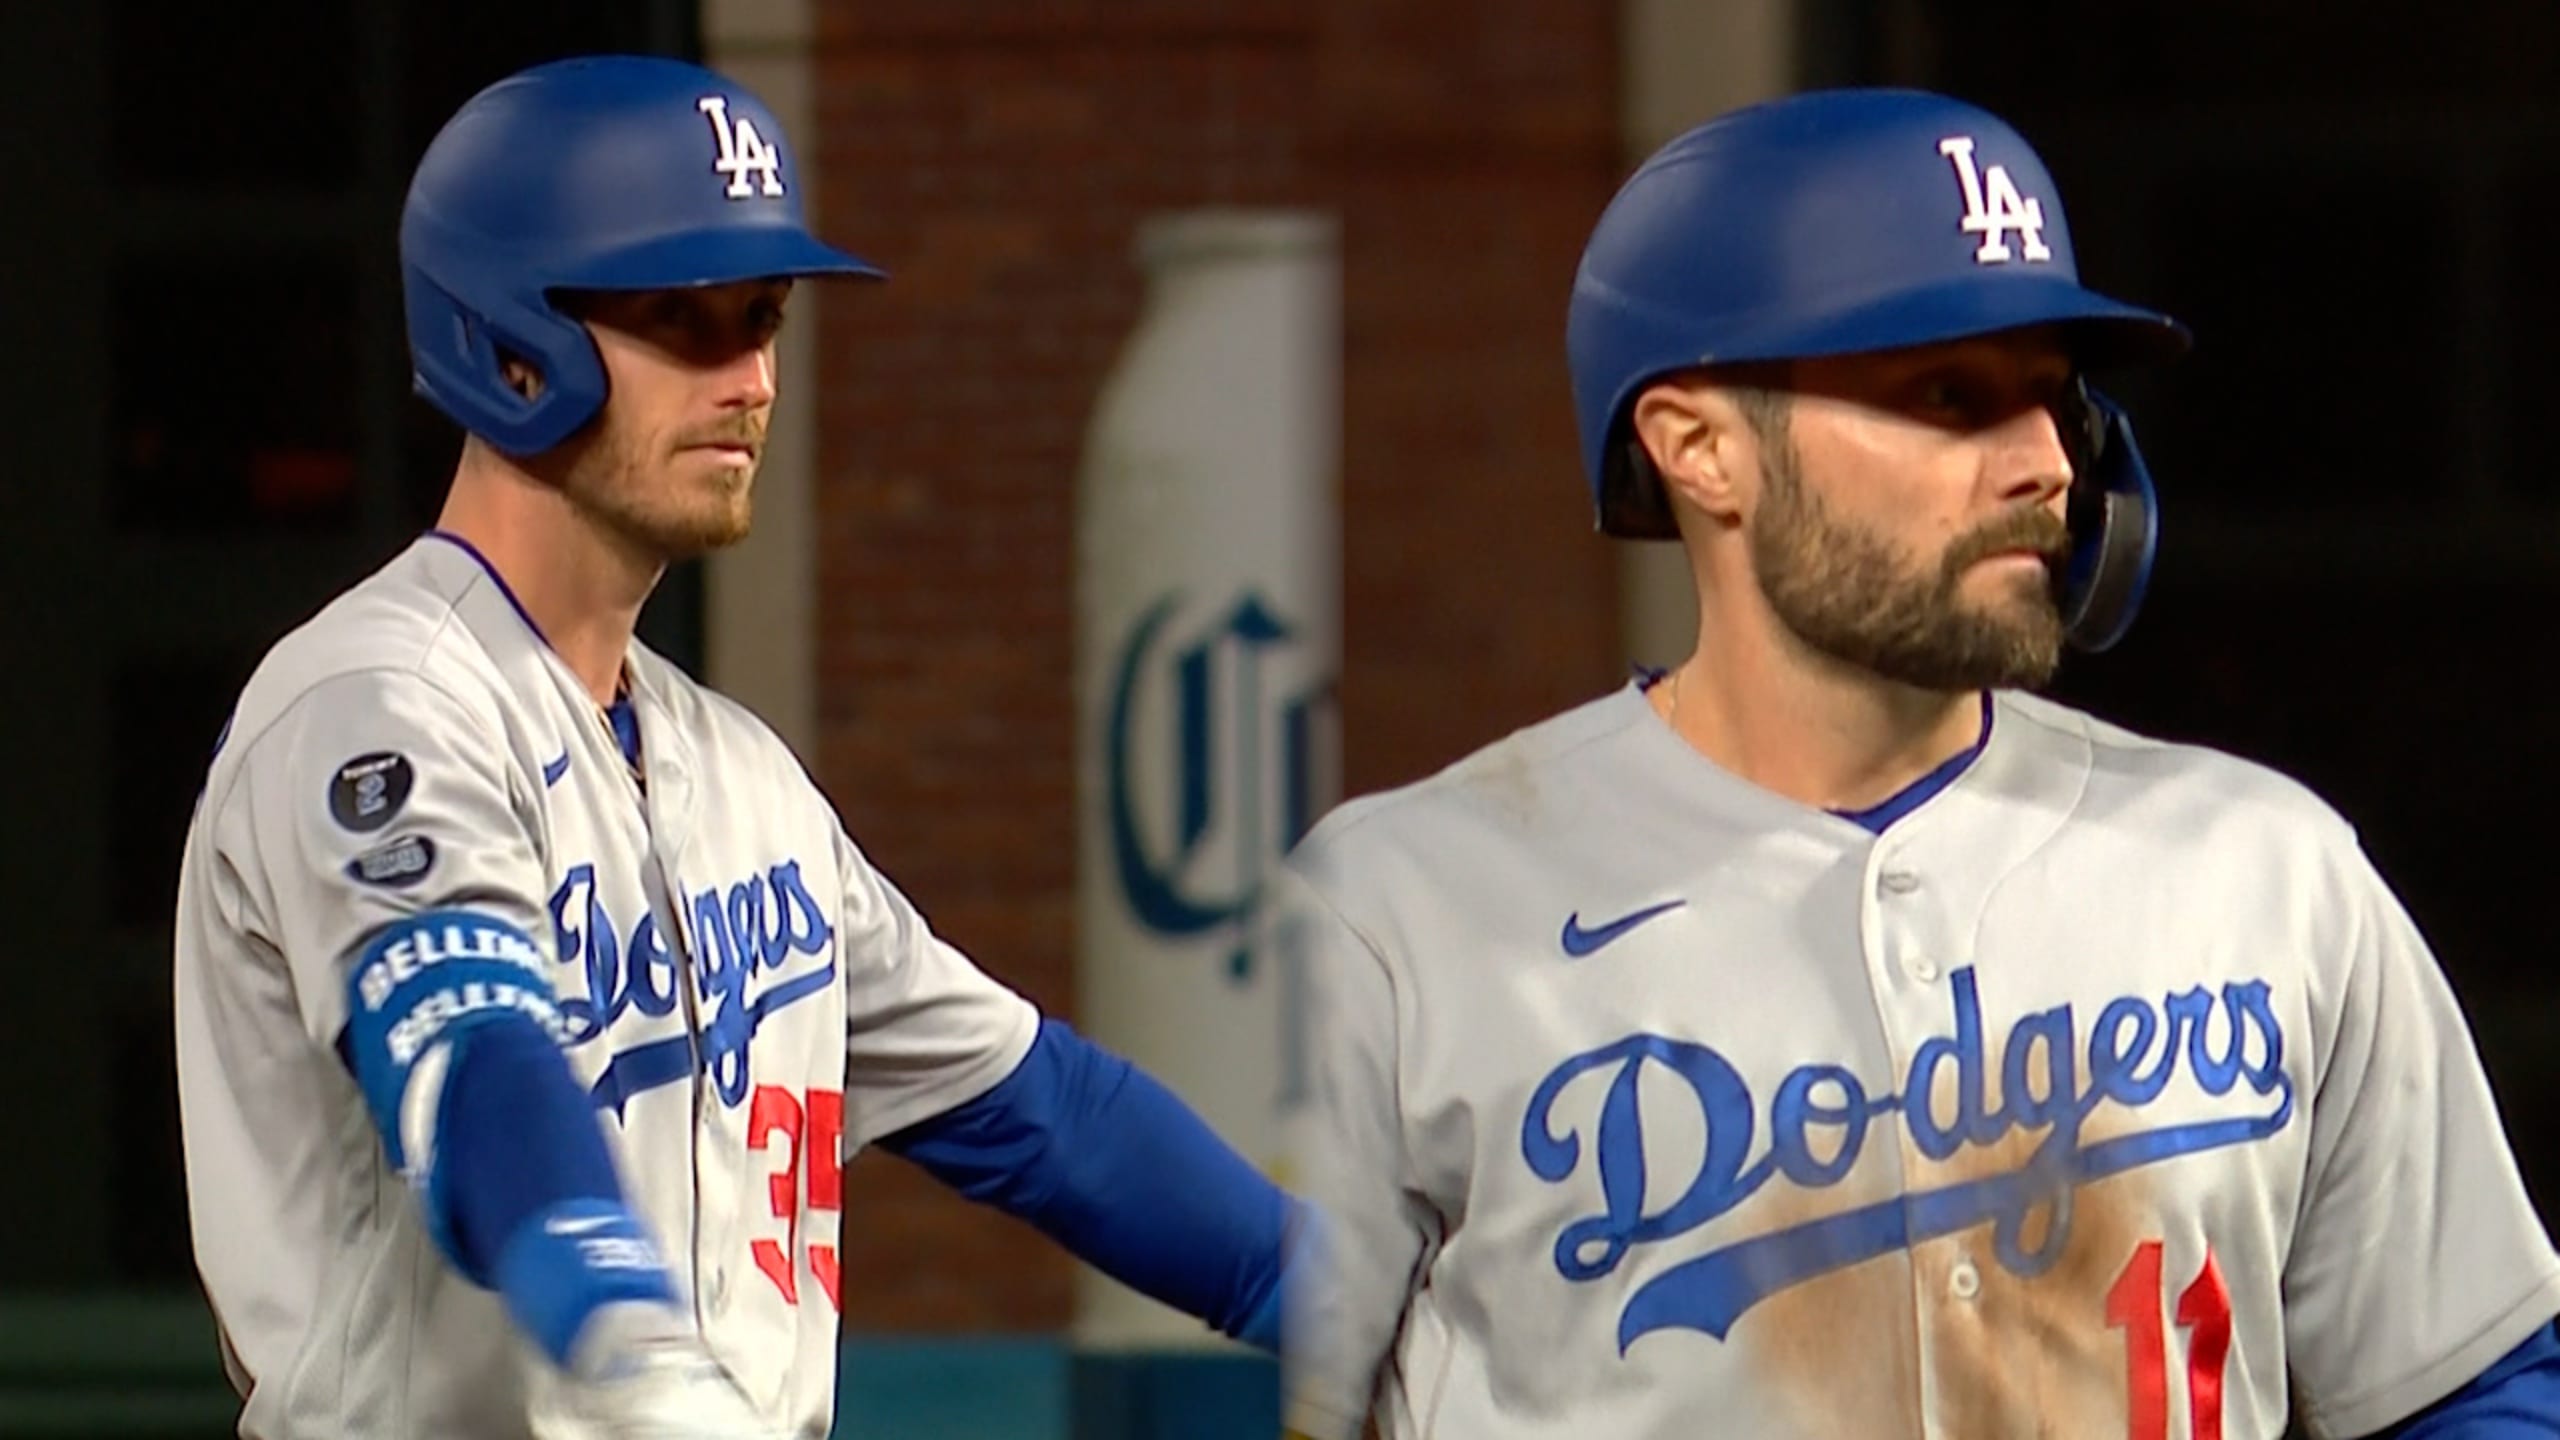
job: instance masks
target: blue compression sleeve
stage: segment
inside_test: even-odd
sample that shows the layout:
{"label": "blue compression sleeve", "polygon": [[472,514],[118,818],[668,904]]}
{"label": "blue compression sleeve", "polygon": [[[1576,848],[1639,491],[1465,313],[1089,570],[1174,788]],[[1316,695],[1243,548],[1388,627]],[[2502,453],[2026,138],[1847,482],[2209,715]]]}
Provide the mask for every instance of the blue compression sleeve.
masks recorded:
{"label": "blue compression sleeve", "polygon": [[491,1285],[505,1242],[547,1207],[570,1200],[622,1201],[622,1192],[591,1105],[570,1074],[555,1042],[533,1024],[489,1025],[459,1037],[442,1098],[438,1152],[432,1174],[430,1205],[444,1219],[451,1259],[466,1277]]}
{"label": "blue compression sleeve", "polygon": [[1095,1047],[1063,1023],[1050,1020],[1015,1073],[973,1102],[885,1138],[881,1143],[969,1198],[1015,1215],[1131,1288],[1203,1319],[1223,1333],[1275,1351],[1279,1342],[1282,1257],[1298,1215],[1289,1198],[1230,1148],[1178,1098],[1126,1060]]}
{"label": "blue compression sleeve", "polygon": [[2549,1440],[2560,1435],[2560,1337],[2547,1325],[2457,1392],[2378,1436],[2375,1440]]}
{"label": "blue compression sleeve", "polygon": [[445,1216],[458,1269],[499,1292],[517,1322],[558,1363],[565,1364],[582,1322],[601,1304],[623,1300],[675,1301],[674,1284],[645,1227],[626,1203],[594,1110],[550,1035],[529,1022],[484,1026],[460,1038],[446,1082],[439,1123],[440,1145],[429,1188],[430,1202]]}
{"label": "blue compression sleeve", "polygon": [[[557,1020],[532,939],[491,916],[443,910],[396,922],[377,935],[350,975],[350,1023],[340,1042],[393,1162],[409,1176],[419,1195],[430,1235],[462,1276],[499,1292],[517,1323],[557,1362],[564,1363],[581,1324],[599,1305],[615,1300],[674,1300],[673,1282],[646,1231],[626,1203],[592,1105],[569,1069],[549,1026]],[[418,1123],[421,1098],[410,1094],[413,1069],[439,1064],[430,1126]]]}

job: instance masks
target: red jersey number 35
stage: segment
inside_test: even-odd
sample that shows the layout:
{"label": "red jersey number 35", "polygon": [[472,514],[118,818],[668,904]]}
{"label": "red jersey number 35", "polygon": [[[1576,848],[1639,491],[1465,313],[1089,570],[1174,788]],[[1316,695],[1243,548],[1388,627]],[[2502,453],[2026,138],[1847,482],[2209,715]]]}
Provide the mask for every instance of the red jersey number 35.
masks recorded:
{"label": "red jersey number 35", "polygon": [[785,1222],[782,1239],[760,1238],[752,1242],[752,1258],[789,1304],[798,1305],[804,1253],[806,1271],[814,1277],[830,1306],[840,1311],[838,1249],[831,1243],[802,1244],[801,1218],[804,1213],[841,1211],[844,1098],[840,1090],[809,1090],[803,1098],[780,1086],[758,1085],[752,1096],[747,1143],[753,1153],[784,1149],[787,1159],[767,1176],[773,1216]]}

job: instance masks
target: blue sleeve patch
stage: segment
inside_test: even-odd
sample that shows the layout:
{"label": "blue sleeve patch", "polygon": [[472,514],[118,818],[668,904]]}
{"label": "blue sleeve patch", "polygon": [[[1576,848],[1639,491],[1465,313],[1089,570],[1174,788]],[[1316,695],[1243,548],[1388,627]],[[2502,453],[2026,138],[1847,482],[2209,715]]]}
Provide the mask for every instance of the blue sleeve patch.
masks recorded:
{"label": "blue sleeve patch", "polygon": [[377,933],[349,974],[349,1016],[343,1049],[393,1163],[406,1174],[414,1169],[403,1138],[403,1104],[413,1066],[434,1045],[474,1027],[509,1016],[524,1016],[557,1038],[561,1028],[539,946],[521,930],[491,915],[465,910],[437,910],[397,921]]}

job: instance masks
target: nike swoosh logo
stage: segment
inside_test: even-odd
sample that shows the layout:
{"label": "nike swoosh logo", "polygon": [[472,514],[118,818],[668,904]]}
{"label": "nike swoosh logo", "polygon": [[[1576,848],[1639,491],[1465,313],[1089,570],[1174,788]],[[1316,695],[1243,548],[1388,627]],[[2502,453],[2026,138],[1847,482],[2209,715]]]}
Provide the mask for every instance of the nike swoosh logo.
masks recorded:
{"label": "nike swoosh logo", "polygon": [[570,766],[570,754],[565,750],[556,760],[545,763],[542,772],[546,789],[557,784]]}
{"label": "nike swoosh logo", "polygon": [[564,1236],[582,1234],[603,1228],[613,1223],[615,1216],[589,1216],[570,1218],[557,1218],[547,1222],[545,1228],[550,1233]]}
{"label": "nike swoosh logo", "polygon": [[1560,936],[1562,948],[1569,957],[1580,958],[1590,955],[1650,920],[1685,905],[1685,900],[1672,900],[1633,912],[1593,928],[1586,929],[1581,925],[1578,912],[1568,917]]}

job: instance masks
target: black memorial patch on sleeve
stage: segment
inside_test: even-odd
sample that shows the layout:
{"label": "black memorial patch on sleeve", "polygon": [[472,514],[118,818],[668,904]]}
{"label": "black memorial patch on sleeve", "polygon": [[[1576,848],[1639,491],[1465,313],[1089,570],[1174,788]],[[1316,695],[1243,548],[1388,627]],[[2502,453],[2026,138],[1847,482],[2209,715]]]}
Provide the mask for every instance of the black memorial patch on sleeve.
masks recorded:
{"label": "black memorial patch on sleeve", "polygon": [[405,834],[387,841],[355,857],[345,868],[347,876],[360,883],[401,889],[416,883],[426,876],[434,863],[436,848],[427,836]]}
{"label": "black memorial patch on sleeve", "polygon": [[374,831],[389,823],[405,804],[414,784],[414,770],[406,757],[395,752],[373,752],[348,761],[340,769],[330,784],[329,803],[332,815],[343,827],[360,832]]}

